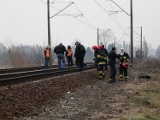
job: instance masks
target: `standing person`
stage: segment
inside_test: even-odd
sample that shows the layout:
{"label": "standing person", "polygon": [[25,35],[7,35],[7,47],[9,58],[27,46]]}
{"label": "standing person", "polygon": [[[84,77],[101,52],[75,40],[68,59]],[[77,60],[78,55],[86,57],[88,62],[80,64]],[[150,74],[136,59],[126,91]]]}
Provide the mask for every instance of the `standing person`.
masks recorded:
{"label": "standing person", "polygon": [[54,52],[56,53],[58,61],[58,66],[60,70],[63,70],[65,65],[65,61],[64,54],[66,51],[66,47],[61,43],[55,47]]}
{"label": "standing person", "polygon": [[82,45],[78,42],[76,42],[75,45],[76,45],[74,57],[76,58],[76,65],[80,70],[81,72],[83,70],[84,60],[84,58],[86,51],[83,45]]}
{"label": "standing person", "polygon": [[72,50],[71,46],[68,46],[66,52],[66,56],[68,63],[68,67],[72,67],[73,65]]}
{"label": "standing person", "polygon": [[106,58],[105,70],[107,70],[107,66],[108,66],[107,62],[108,52],[106,48],[105,49],[104,45],[102,45],[102,50],[103,54],[107,57]]}
{"label": "standing person", "polygon": [[105,77],[106,61],[107,63],[106,58],[106,53],[104,53],[104,50],[102,45],[99,45],[98,48],[97,58],[98,68],[98,75],[99,79],[104,79]]}
{"label": "standing person", "polygon": [[[125,52],[123,47],[122,49],[121,47],[121,51],[119,55],[119,61],[118,59],[120,67],[119,68],[120,75],[119,80],[123,80],[123,79],[127,80],[127,74],[128,62],[130,58],[128,54],[128,53]],[[124,74],[124,78],[123,76]]]}
{"label": "standing person", "polygon": [[50,58],[50,54],[49,47],[47,46],[44,51],[45,62],[45,66],[47,69],[49,62]]}
{"label": "standing person", "polygon": [[116,59],[119,57],[117,53],[116,55],[116,48],[114,47],[112,47],[111,53],[110,51],[108,55],[109,61],[109,65],[111,70],[109,83],[117,82],[115,81],[116,71],[115,65],[116,63]]}
{"label": "standing person", "polygon": [[98,68],[97,57],[98,51],[99,51],[97,46],[95,44],[94,46],[93,44],[92,49],[94,52],[94,56],[93,61],[97,69],[98,72]]}

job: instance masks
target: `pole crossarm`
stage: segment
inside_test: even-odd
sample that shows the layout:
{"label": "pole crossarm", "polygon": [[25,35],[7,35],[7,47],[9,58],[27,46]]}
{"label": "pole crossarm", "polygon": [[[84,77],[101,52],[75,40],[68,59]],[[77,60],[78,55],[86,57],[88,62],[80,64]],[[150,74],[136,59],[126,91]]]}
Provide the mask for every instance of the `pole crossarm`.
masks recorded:
{"label": "pole crossarm", "polygon": [[127,12],[115,2],[113,0],[109,0],[113,3],[118,7],[129,16],[131,15]]}
{"label": "pole crossarm", "polygon": [[111,13],[108,15],[117,14],[120,12],[124,12],[122,11],[107,11]]}
{"label": "pole crossarm", "polygon": [[71,3],[62,9],[57,13],[50,17],[51,18],[55,17],[57,15],[66,9],[73,4],[75,3],[73,2],[71,2]]}
{"label": "pole crossarm", "polygon": [[57,16],[73,16],[74,17],[83,16],[83,14],[60,14]]}

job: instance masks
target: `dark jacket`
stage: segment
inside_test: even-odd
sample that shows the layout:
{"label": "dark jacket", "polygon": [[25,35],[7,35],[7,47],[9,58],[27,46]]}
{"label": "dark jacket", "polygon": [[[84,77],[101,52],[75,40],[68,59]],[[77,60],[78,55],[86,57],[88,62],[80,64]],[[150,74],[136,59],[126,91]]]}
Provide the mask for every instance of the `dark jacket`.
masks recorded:
{"label": "dark jacket", "polygon": [[128,54],[127,54],[125,51],[123,55],[119,54],[119,63],[120,61],[122,65],[123,62],[128,62],[130,58]]}
{"label": "dark jacket", "polygon": [[111,51],[108,55],[110,65],[111,64],[115,64],[116,63],[116,59],[119,58],[118,54],[117,54],[113,51]]}
{"label": "dark jacket", "polygon": [[75,58],[80,56],[84,56],[86,52],[86,51],[83,45],[79,44],[77,44],[75,50],[74,58],[75,56]]}
{"label": "dark jacket", "polygon": [[64,45],[60,44],[59,45],[55,47],[54,52],[57,54],[64,54],[65,50],[66,52],[66,47]]}
{"label": "dark jacket", "polygon": [[98,51],[96,55],[96,63],[100,64],[98,65],[102,64],[103,64],[103,65],[107,63],[107,59],[106,54],[102,53],[105,52],[101,49],[99,50]]}
{"label": "dark jacket", "polygon": [[104,52],[105,55],[108,56],[108,52],[106,48],[102,48],[101,51]]}

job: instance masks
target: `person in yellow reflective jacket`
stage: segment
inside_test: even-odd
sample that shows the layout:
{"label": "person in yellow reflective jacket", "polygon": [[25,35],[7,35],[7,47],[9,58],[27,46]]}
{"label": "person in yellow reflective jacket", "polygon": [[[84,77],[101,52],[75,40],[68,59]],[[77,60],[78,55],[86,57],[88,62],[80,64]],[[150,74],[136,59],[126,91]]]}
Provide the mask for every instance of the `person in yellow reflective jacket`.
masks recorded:
{"label": "person in yellow reflective jacket", "polygon": [[96,61],[98,65],[98,75],[99,79],[104,79],[105,77],[105,71],[107,59],[107,56],[103,54],[103,50],[102,52],[103,46],[101,45],[98,46],[98,51],[96,57]]}
{"label": "person in yellow reflective jacket", "polygon": [[[119,80],[123,80],[123,79],[127,80],[127,73],[128,63],[130,58],[128,54],[129,53],[124,52],[124,48],[121,48],[121,52],[120,52],[118,61],[120,66],[119,69],[120,75]],[[124,78],[123,76],[124,74]]]}

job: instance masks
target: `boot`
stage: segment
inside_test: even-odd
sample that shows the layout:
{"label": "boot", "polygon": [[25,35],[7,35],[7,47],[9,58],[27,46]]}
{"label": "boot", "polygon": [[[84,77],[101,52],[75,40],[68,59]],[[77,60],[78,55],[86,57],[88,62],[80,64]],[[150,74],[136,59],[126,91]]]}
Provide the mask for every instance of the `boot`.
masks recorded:
{"label": "boot", "polygon": [[119,80],[120,81],[124,80],[123,79],[123,75],[120,75]]}
{"label": "boot", "polygon": [[108,83],[113,83],[113,80],[111,79],[109,79]]}
{"label": "boot", "polygon": [[128,78],[129,77],[125,76],[125,80],[128,80]]}

